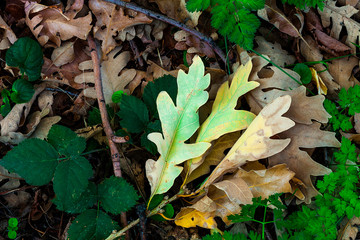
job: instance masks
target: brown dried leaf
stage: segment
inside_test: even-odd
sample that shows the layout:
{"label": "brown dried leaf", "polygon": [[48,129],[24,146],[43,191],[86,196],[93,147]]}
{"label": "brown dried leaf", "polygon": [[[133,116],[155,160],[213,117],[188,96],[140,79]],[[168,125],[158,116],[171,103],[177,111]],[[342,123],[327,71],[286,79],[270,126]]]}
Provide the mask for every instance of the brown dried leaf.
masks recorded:
{"label": "brown dried leaf", "polygon": [[296,59],[294,56],[289,54],[286,50],[282,49],[281,45],[278,43],[273,44],[265,40],[266,39],[260,36],[255,36],[255,41],[257,42],[258,46],[255,50],[260,53],[264,55],[270,56],[271,60],[276,64],[281,67],[295,63]]}
{"label": "brown dried leaf", "polygon": [[70,17],[67,13],[63,13],[61,9],[53,8],[33,2],[26,1],[25,5],[26,23],[32,32],[42,46],[46,46],[59,47],[62,39],[64,41],[74,37],[77,37],[81,39],[86,40],[87,36],[91,29],[91,22],[92,20],[91,13],[89,13],[84,17],[80,17],[75,19]]}
{"label": "brown dried leaf", "polygon": [[359,66],[359,61],[360,60],[355,57],[352,56],[348,58],[342,58],[334,60],[330,62],[328,62],[328,70],[331,75],[334,79],[340,86],[341,88],[345,88],[346,90],[351,87],[352,87],[356,84],[359,84],[359,81],[354,77],[353,76],[353,70],[354,68]]}
{"label": "brown dried leaf", "polygon": [[96,39],[102,40],[102,47],[103,57],[105,60],[107,54],[117,46],[116,42],[114,38],[124,29],[135,25],[142,24],[147,24],[152,22],[152,20],[142,13],[131,12],[133,15],[126,14],[123,7],[118,7],[114,4],[99,0],[89,0],[89,6],[93,13],[96,17],[97,21],[93,31]]}
{"label": "brown dried leaf", "polygon": [[0,32],[0,50],[8,49],[17,39],[17,38],[13,31],[12,30],[6,23],[0,15],[0,29],[4,29],[1,31]]}
{"label": "brown dried leaf", "polygon": [[[111,98],[113,93],[116,91],[122,90],[129,93],[129,89],[125,89],[128,84],[135,79],[137,73],[135,69],[127,69],[123,68],[129,63],[131,57],[130,52],[126,51],[119,54],[121,48],[117,48],[110,52],[107,60],[101,62],[101,75],[104,94],[105,102],[110,105],[112,102]],[[91,70],[93,69],[92,62],[91,60],[79,63],[79,70],[87,71],[75,77],[75,82],[80,84],[83,83],[94,83],[94,74]],[[95,88],[87,88],[84,93],[84,96],[96,99],[97,98]]]}
{"label": "brown dried leaf", "polygon": [[354,216],[352,219],[344,218],[342,222],[340,224],[341,227],[339,231],[338,240],[351,240],[349,239],[355,240],[359,230],[358,227],[360,224],[360,218]]}
{"label": "brown dried leaf", "polygon": [[267,198],[271,195],[275,193],[292,193],[294,192],[289,181],[294,177],[295,173],[288,168],[285,164],[280,164],[275,166],[268,169],[246,171],[241,168],[231,177],[236,178],[242,178],[246,182],[250,189],[254,197],[258,197]]}
{"label": "brown dried leaf", "polygon": [[321,18],[322,23],[325,28],[332,26],[330,36],[336,39],[340,39],[340,34],[344,26],[347,32],[345,44],[351,48],[353,53],[357,52],[356,51],[356,46],[350,43],[352,42],[356,43],[358,38],[358,34],[360,30],[360,23],[350,18],[354,15],[360,11],[350,5],[340,7],[336,6],[336,0],[328,0],[325,5],[323,11],[319,11]]}
{"label": "brown dried leaf", "polygon": [[240,178],[231,178],[233,179],[226,180],[210,185],[208,190],[208,194],[203,197],[193,205],[188,207],[182,208],[175,218],[175,224],[186,228],[199,226],[205,228],[213,229],[217,227],[214,217],[219,216],[226,224],[230,224],[230,222],[227,218],[228,215],[240,213],[241,209],[240,204],[251,204],[253,196],[246,182]]}
{"label": "brown dried leaf", "polygon": [[65,42],[61,47],[55,48],[51,56],[51,59],[54,65],[58,67],[64,65],[73,61],[75,57],[74,46],[74,42]]}
{"label": "brown dried leaf", "polygon": [[305,202],[310,203],[312,197],[318,195],[318,191],[314,187],[312,183],[311,176],[320,176],[328,174],[332,171],[331,170],[313,160],[308,153],[299,149],[304,148],[309,149],[319,147],[340,147],[340,144],[335,137],[335,133],[320,130],[321,123],[314,122],[311,125],[297,124],[292,128],[285,132],[278,134],[282,138],[291,138],[291,143],[281,152],[269,158],[269,165],[273,166],[284,163],[289,167],[289,169],[296,173],[296,178],[300,179],[305,185],[305,187],[300,188],[306,197]]}

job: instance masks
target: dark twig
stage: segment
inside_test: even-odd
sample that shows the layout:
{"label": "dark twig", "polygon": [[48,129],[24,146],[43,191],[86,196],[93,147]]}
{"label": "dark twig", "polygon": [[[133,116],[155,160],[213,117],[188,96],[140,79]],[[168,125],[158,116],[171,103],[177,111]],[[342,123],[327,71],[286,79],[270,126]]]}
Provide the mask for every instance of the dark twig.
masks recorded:
{"label": "dark twig", "polygon": [[135,40],[131,40],[129,41],[130,45],[130,46],[132,50],[135,55],[135,59],[136,58],[138,62],[141,67],[144,65],[143,60],[139,53],[139,51],[135,42],[133,41]]}
{"label": "dark twig", "polygon": [[226,64],[226,57],[222,50],[215,43],[212,38],[208,37],[196,30],[191,28],[184,24],[166,16],[141,7],[136,5],[136,4],[125,2],[121,0],[103,0],[105,1],[116,4],[122,7],[128,8],[128,9],[143,13],[148,16],[161,21],[165,22],[169,24],[177,27],[197,37],[211,46],[214,50],[216,54],[220,57],[222,61]]}
{"label": "dark twig", "polygon": [[[115,177],[122,177],[120,165],[120,155],[116,145],[112,139],[115,135],[111,127],[106,108],[106,104],[104,98],[103,90],[102,86],[100,70],[100,63],[96,45],[94,39],[89,34],[88,39],[88,44],[90,48],[91,57],[93,62],[93,66],[95,82],[95,86],[97,97],[100,113],[105,134],[106,134],[109,144]],[[121,215],[121,220],[124,227],[127,225],[126,213],[124,211]],[[127,142],[124,137],[123,142]]]}

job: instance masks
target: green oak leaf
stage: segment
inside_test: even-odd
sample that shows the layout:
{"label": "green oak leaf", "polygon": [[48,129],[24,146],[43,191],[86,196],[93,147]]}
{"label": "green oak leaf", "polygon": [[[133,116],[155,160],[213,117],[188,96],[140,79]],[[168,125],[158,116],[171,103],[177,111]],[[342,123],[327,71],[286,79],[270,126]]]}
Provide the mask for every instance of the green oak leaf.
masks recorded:
{"label": "green oak leaf", "polygon": [[54,173],[56,167],[58,163],[58,159],[59,155],[52,145],[43,140],[34,138],[32,139],[26,139],[19,144],[6,154],[0,162],[0,166],[1,165],[11,172],[15,172],[25,179],[28,184],[40,186],[48,183],[52,180]]}
{"label": "green oak leaf", "polygon": [[57,151],[61,154],[69,157],[74,155],[78,155],[80,154],[85,150],[86,146],[86,142],[85,138],[79,136],[68,128],[63,126],[57,125],[53,125],[48,134],[48,142],[54,146]]}
{"label": "green oak leaf", "polygon": [[168,93],[164,91],[160,92],[156,101],[162,128],[162,133],[158,132],[149,134],[148,139],[155,143],[160,154],[160,158],[156,161],[151,159],[147,160],[146,165],[146,174],[151,186],[151,195],[150,200],[154,195],[167,192],[172,186],[175,179],[179,176],[182,171],[183,167],[178,165],[190,159],[201,156],[210,146],[210,143],[201,142],[193,144],[184,143],[199,129],[199,120],[198,109],[207,102],[209,94],[204,90],[210,85],[210,74],[204,75],[204,66],[199,56],[195,56],[187,74],[180,70],[177,78],[178,92],[175,104]]}
{"label": "green oak leaf", "polygon": [[16,103],[25,103],[29,101],[31,99],[35,92],[34,88],[32,84],[26,80],[22,78],[20,78],[15,81],[12,86],[12,91],[13,91],[10,96],[11,100]]}
{"label": "green oak leaf", "polygon": [[301,79],[301,82],[304,84],[309,84],[311,82],[312,76],[311,72],[309,68],[306,64],[301,63],[297,63],[299,64],[296,64],[293,70],[300,75]]}
{"label": "green oak leaf", "polygon": [[42,50],[40,44],[36,41],[28,37],[23,37],[25,38],[20,38],[7,50],[6,55],[6,62],[8,66],[15,67],[19,67],[21,72],[21,73],[25,73],[28,77],[29,81],[36,81],[40,76],[43,63],[44,63]]}
{"label": "green oak leaf", "polygon": [[139,198],[134,188],[127,182],[122,178],[118,178],[114,176],[104,180],[98,187],[98,191],[99,199],[100,203],[104,210],[113,214],[119,214],[128,210],[135,206],[136,202]]}
{"label": "green oak leaf", "polygon": [[91,165],[87,159],[81,156],[74,156],[64,161],[60,162],[56,168],[53,182],[54,190],[57,199],[56,203],[59,210],[66,211],[73,208],[75,204],[79,199],[81,195],[86,189],[88,185],[88,180],[93,174]]}
{"label": "green oak leaf", "polygon": [[158,113],[156,104],[156,100],[160,92],[165,91],[166,91],[174,102],[176,101],[177,89],[177,85],[176,78],[170,75],[164,75],[164,76],[154,80],[154,82],[149,82],[144,89],[143,98],[143,99],[149,110],[152,115],[156,118],[158,118]]}
{"label": "green oak leaf", "polygon": [[119,230],[120,228],[116,222],[111,219],[112,218],[102,211],[98,211],[93,209],[87,210],[78,216],[76,218],[71,225],[68,231],[68,240],[102,240],[106,238],[110,235],[113,230]]}
{"label": "green oak leaf", "polygon": [[128,132],[133,133],[139,133],[145,130],[146,127],[149,121],[149,113],[147,108],[145,104],[139,99],[133,96],[130,96],[124,95],[121,100],[120,107],[120,111],[116,114],[121,118],[120,125],[124,128],[126,128]]}

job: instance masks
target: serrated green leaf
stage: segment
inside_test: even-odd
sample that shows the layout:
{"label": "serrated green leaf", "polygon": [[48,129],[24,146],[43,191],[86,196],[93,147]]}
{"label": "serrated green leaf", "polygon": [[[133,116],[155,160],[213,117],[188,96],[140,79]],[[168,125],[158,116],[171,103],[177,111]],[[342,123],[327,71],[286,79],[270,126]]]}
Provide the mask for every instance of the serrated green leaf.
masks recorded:
{"label": "serrated green leaf", "polygon": [[54,187],[54,191],[56,195],[57,201],[57,207],[59,210],[66,211],[73,208],[77,201],[78,202],[81,195],[84,192],[88,185],[88,180],[93,174],[91,165],[85,157],[79,156],[75,156],[64,161],[60,162],[56,168],[53,183]]}
{"label": "serrated green leaf", "polygon": [[143,99],[149,110],[152,115],[156,118],[158,118],[158,113],[156,104],[156,100],[160,92],[165,91],[167,92],[173,101],[174,102],[176,101],[177,87],[177,85],[176,78],[170,75],[164,75],[164,76],[154,80],[154,82],[149,82],[144,89],[143,98]]}
{"label": "serrated green leaf", "polygon": [[124,91],[120,90],[115,92],[114,92],[112,96],[112,102],[115,103],[120,103],[123,96],[123,95],[127,95]]}
{"label": "serrated green leaf", "polygon": [[[103,123],[102,122],[99,108],[95,107],[88,112],[88,124],[92,126],[99,124]],[[109,105],[106,105],[106,108],[108,113],[109,119],[113,119],[115,115],[114,109]]]}
{"label": "serrated green leaf", "polygon": [[114,176],[104,180],[98,187],[98,191],[99,199],[100,203],[104,210],[113,214],[119,214],[122,212],[128,211],[130,209],[134,206],[139,198],[134,188],[127,182],[122,178],[118,178]]}
{"label": "serrated green leaf", "polygon": [[43,140],[34,138],[32,139],[27,139],[23,141],[17,146],[7,153],[0,162],[1,165],[11,172],[15,172],[25,179],[28,184],[40,186],[49,183],[53,177],[55,169],[58,163],[58,154],[56,150],[50,144]]}
{"label": "serrated green leaf", "polygon": [[86,146],[86,142],[85,138],[79,136],[68,128],[60,125],[53,125],[48,134],[48,142],[54,146],[57,151],[61,154],[69,157],[71,156],[75,156],[80,154],[85,150]]}
{"label": "serrated green leaf", "polygon": [[175,178],[179,176],[183,168],[177,165],[189,159],[197,157],[201,155],[210,147],[210,143],[206,143],[184,144],[199,128],[199,117],[197,112],[200,106],[206,103],[209,94],[204,90],[210,85],[210,78],[209,73],[204,77],[204,66],[199,56],[197,56],[193,58],[193,63],[189,69],[189,73],[187,74],[180,70],[177,78],[178,92],[175,106],[168,93],[163,91],[158,95],[157,102],[157,106],[162,127],[163,134],[159,133],[152,133],[148,135],[148,139],[155,143],[161,156],[157,161],[151,159],[146,162],[146,174],[151,186],[151,195],[150,199],[156,194],[164,193],[170,189],[174,182]]}
{"label": "serrated green leaf", "polygon": [[154,155],[158,153],[156,145],[147,138],[148,134],[149,134],[153,132],[161,132],[161,124],[159,120],[155,120],[157,121],[151,122],[149,123],[146,129],[144,134],[142,134],[141,139],[141,146],[146,148],[150,153],[154,154]]}
{"label": "serrated green leaf", "polygon": [[6,61],[7,65],[14,67],[19,67],[21,72],[27,74],[29,81],[33,81],[37,80],[40,76],[41,71],[43,63],[44,63],[42,50],[40,44],[36,41],[28,37],[23,37],[25,38],[20,38],[7,50],[6,55]]}
{"label": "serrated green leaf", "polygon": [[[97,187],[93,182],[89,182],[88,186],[86,189],[77,200],[74,200],[73,204],[69,206],[66,208],[66,212],[73,214],[80,213],[84,212],[85,210],[94,206],[97,202],[98,198],[97,191]],[[54,198],[52,202],[58,206],[62,206],[61,200],[58,199],[58,198]]]}
{"label": "serrated green leaf", "polygon": [[24,79],[20,78],[15,81],[12,86],[12,91],[13,91],[10,96],[12,101],[16,103],[25,103],[29,101],[31,99],[35,92],[33,85],[31,83]]}
{"label": "serrated green leaf", "polygon": [[147,108],[145,104],[139,99],[135,97],[130,95],[131,96],[123,96],[121,100],[120,109],[120,110],[117,114],[121,119],[120,123],[122,127],[127,129],[128,132],[133,133],[139,133],[145,130],[146,127],[149,121],[149,113]]}
{"label": "serrated green leaf", "polygon": [[68,240],[102,240],[106,238],[110,235],[113,230],[118,230],[120,228],[116,222],[111,219],[112,218],[102,211],[98,211],[91,209],[93,210],[88,210],[79,215],[73,222],[70,227],[68,231]]}
{"label": "serrated green leaf", "polygon": [[309,84],[311,82],[312,76],[311,72],[309,68],[306,64],[302,63],[297,63],[299,64],[296,64],[293,70],[300,75],[301,79],[301,82],[304,84]]}

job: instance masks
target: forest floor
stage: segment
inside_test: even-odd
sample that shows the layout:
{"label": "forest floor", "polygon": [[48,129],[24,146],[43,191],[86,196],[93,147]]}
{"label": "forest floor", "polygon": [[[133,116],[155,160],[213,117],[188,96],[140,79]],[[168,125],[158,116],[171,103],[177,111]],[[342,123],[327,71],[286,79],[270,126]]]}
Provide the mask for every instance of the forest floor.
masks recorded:
{"label": "forest floor", "polygon": [[264,8],[251,12],[261,23],[255,34],[252,47],[246,50],[222,35],[224,31],[213,28],[211,7],[204,11],[188,12],[185,0],[134,0],[126,7],[100,0],[7,0],[0,3],[0,239],[114,239],[125,232],[123,228],[128,226],[126,239],[201,239],[210,234],[206,239],[357,239],[360,216],[358,153],[360,141],[360,75],[359,61],[360,0],[327,0],[322,10],[315,8],[302,9],[274,0],[265,1]]}

